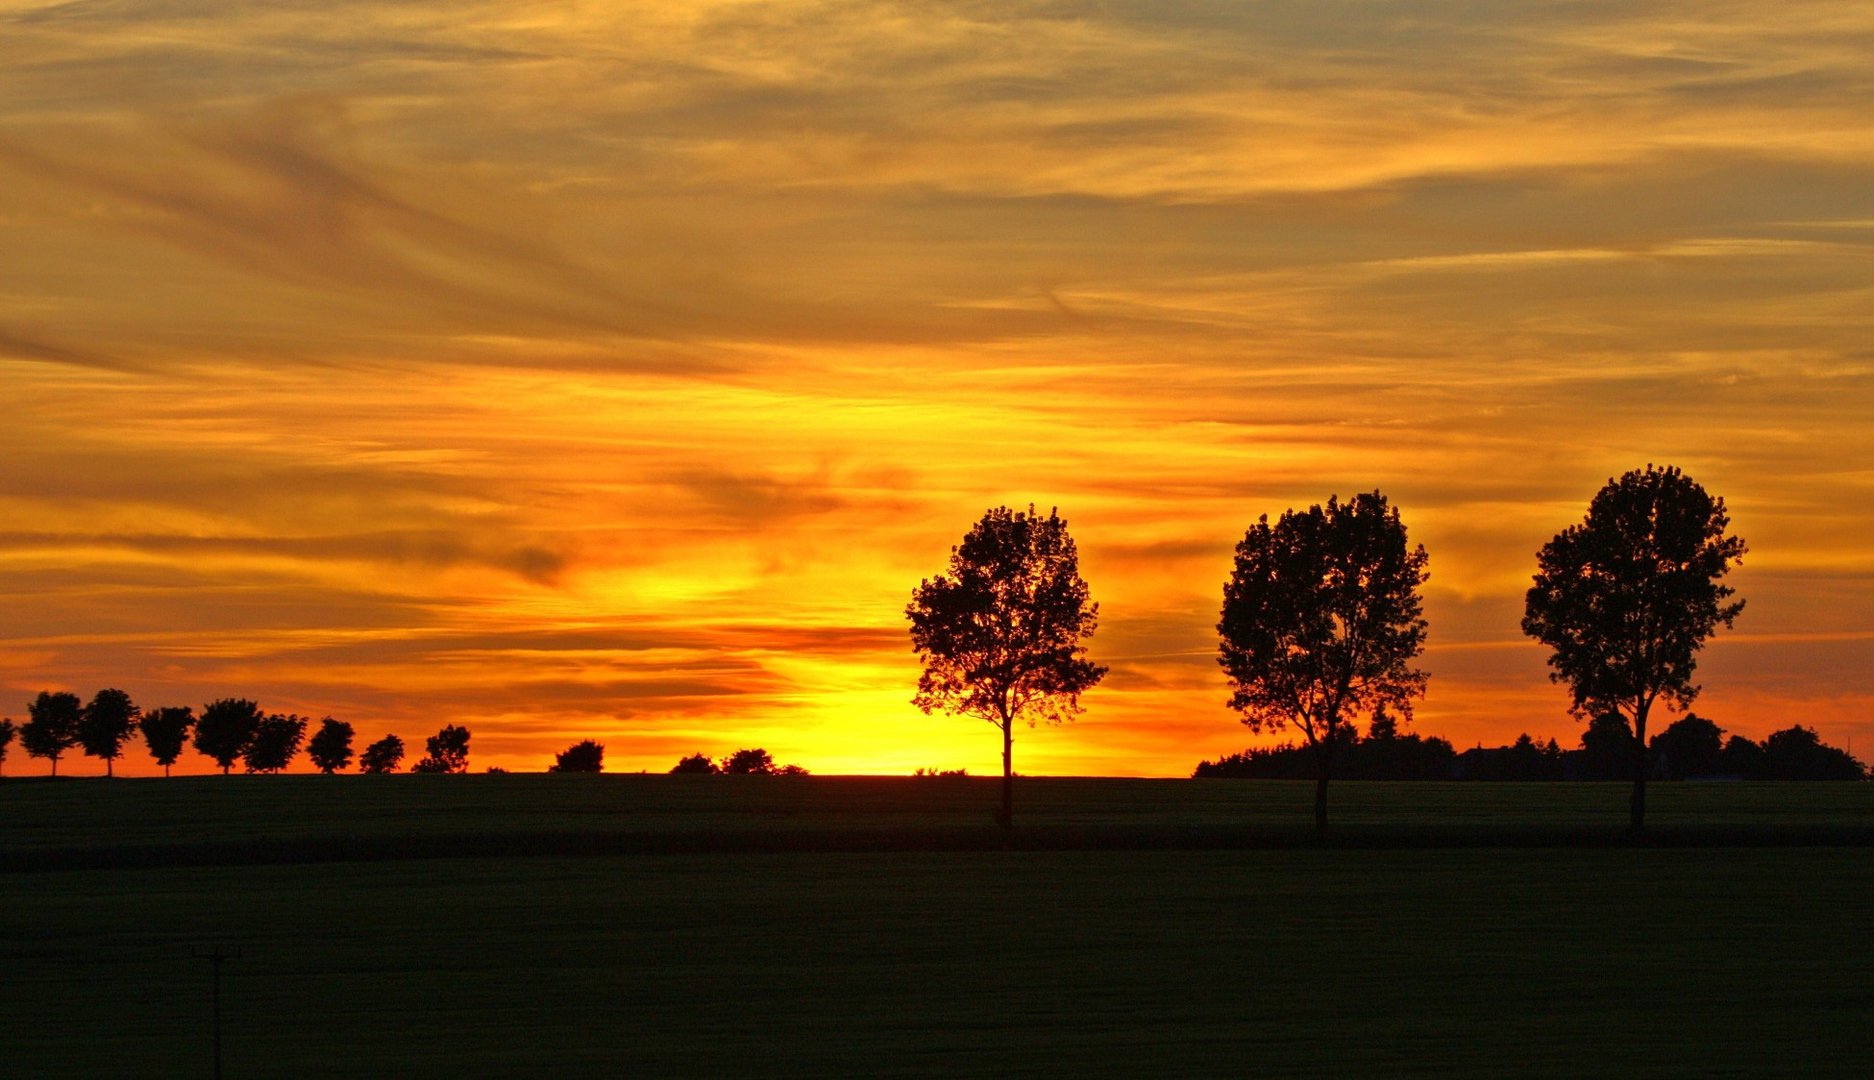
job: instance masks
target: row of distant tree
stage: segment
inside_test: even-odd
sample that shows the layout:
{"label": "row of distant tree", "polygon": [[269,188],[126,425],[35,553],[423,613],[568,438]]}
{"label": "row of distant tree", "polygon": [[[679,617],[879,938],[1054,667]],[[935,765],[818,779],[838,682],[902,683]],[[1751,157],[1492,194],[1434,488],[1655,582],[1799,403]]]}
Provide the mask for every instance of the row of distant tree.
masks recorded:
{"label": "row of distant tree", "polygon": [[[308,739],[309,718],[295,714],[267,713],[247,699],[222,699],[208,703],[198,717],[191,706],[140,709],[126,692],[111,687],[98,691],[88,703],[70,692],[41,692],[28,706],[28,720],[17,726],[11,718],[0,719],[0,770],[16,737],[29,756],[49,760],[54,777],[61,757],[75,748],[106,763],[106,775],[114,775],[114,763],[140,733],[151,757],[164,768],[165,777],[188,746],[214,761],[226,775],[238,761],[250,773],[277,773],[286,769],[303,750],[317,770],[330,775],[352,767],[354,730],[351,724],[325,716]],[[687,774],[805,776],[809,771],[796,764],[778,765],[766,749],[745,747],[716,761],[701,753],[682,758],[669,772]],[[426,740],[425,755],[410,767],[412,773],[466,773],[471,732],[464,726],[448,725]],[[355,756],[360,773],[395,773],[405,757],[405,742],[393,733],[370,744]],[[586,738],[559,752],[547,772],[602,773],[605,746]]]}
{"label": "row of distant tree", "polygon": [[[1584,733],[1579,748],[1564,751],[1553,738],[1543,744],[1524,733],[1512,745],[1456,751],[1446,739],[1399,732],[1391,716],[1380,714],[1365,737],[1351,735],[1332,764],[1335,778],[1373,780],[1583,781],[1631,780],[1634,738],[1624,718],[1612,714],[1595,718]],[[1868,767],[1842,749],[1824,743],[1815,730],[1798,725],[1773,733],[1761,742],[1726,732],[1709,720],[1691,712],[1648,741],[1648,777],[1658,780],[1736,779],[1757,780],[1854,781],[1869,778]],[[1201,761],[1192,774],[1199,778],[1315,779],[1318,762],[1309,748],[1291,743]]]}
{"label": "row of distant tree", "polygon": [[[390,733],[354,754],[354,729],[349,723],[325,716],[308,738],[311,720],[296,714],[266,713],[252,700],[228,698],[209,702],[199,715],[188,705],[141,709],[124,690],[109,688],[98,691],[88,703],[70,692],[41,692],[28,706],[28,720],[18,725],[10,718],[0,719],[0,771],[16,738],[29,756],[49,760],[54,777],[62,756],[75,749],[105,762],[107,776],[114,775],[114,763],[140,735],[151,756],[167,775],[188,747],[216,762],[225,776],[239,762],[248,773],[284,772],[303,750],[313,766],[328,775],[356,766],[362,774],[396,773],[407,753],[402,737]],[[457,774],[467,772],[471,733],[465,726],[447,725],[425,740],[425,754],[408,769],[413,773]],[[597,773],[603,770],[604,745],[586,738],[559,753],[548,772]],[[743,750],[725,758],[720,768],[703,759],[708,768],[700,771],[806,773],[796,765],[776,768],[765,750]]]}
{"label": "row of distant tree", "polygon": [[[355,759],[361,773],[395,773],[406,755],[402,738],[390,733],[353,755],[354,730],[351,724],[325,716],[308,737],[312,722],[302,715],[265,712],[251,699],[224,698],[206,704],[199,715],[189,705],[140,709],[124,690],[109,688],[98,691],[88,703],[70,692],[42,692],[28,705],[28,720],[16,726],[11,719],[0,719],[0,767],[16,737],[28,756],[49,760],[55,777],[60,759],[74,748],[105,762],[107,775],[114,775],[114,763],[140,734],[151,757],[168,773],[188,747],[211,760],[226,774],[239,762],[249,773],[276,773],[287,769],[303,750],[317,770],[329,774],[349,769]],[[462,726],[448,725],[425,741],[425,754],[409,770],[420,773],[461,773],[467,770],[470,732]]]}

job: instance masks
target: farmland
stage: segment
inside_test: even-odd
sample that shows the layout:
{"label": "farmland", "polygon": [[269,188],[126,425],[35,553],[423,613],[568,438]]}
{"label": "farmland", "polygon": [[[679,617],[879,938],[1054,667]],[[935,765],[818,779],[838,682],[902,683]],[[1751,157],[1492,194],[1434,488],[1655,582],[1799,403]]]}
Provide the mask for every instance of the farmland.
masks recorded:
{"label": "farmland", "polygon": [[[168,1076],[207,1072],[207,969],[189,950],[221,943],[244,951],[226,970],[227,1075],[1333,1075],[1570,1076],[1867,1075],[1874,1066],[1867,1019],[1874,1014],[1874,850],[1863,841],[1874,802],[1869,785],[1658,785],[1653,805],[1664,846],[1624,844],[1618,785],[1336,785],[1337,828],[1358,842],[1314,848],[1290,824],[1308,813],[1307,786],[1241,782],[1028,780],[1017,794],[1025,848],[1001,851],[988,818],[994,787],[985,781],[480,776],[453,778],[249,778],[0,784],[6,856],[43,869],[0,873],[0,954],[8,1000],[0,1044],[9,1075]],[[420,858],[425,839],[463,856]]]}

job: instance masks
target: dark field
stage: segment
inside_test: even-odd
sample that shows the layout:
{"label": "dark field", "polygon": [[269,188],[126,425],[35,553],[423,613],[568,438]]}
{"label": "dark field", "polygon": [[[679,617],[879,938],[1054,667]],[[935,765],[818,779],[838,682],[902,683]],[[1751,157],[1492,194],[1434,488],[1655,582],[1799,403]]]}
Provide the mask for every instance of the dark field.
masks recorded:
{"label": "dark field", "polygon": [[[817,835],[820,842],[988,834],[988,782],[480,776],[456,778],[256,778],[0,784],[6,852],[76,853],[102,841],[139,863],[180,851],[208,863],[248,851],[280,856],[280,865],[127,866],[0,873],[0,1076],[206,1076],[208,1065],[207,967],[189,949],[223,943],[247,952],[226,968],[227,1076],[1094,1075],[1395,1076],[1874,1076],[1874,847],[1822,844],[1826,829],[1868,826],[1874,785],[1658,786],[1655,822],[1699,838],[1692,847],[1628,847],[1615,842],[1625,811],[1621,788],[1580,785],[1337,785],[1334,805],[1346,829],[1394,840],[1416,829],[1458,846],[1169,850],[740,850],[707,837]],[[1018,788],[1018,812],[1042,838],[1188,836],[1182,829],[1252,828],[1249,837],[1282,836],[1310,811],[1306,786],[1242,782],[1033,780]],[[358,857],[385,837],[496,837],[545,847],[582,830],[613,838],[676,836],[698,851],[560,857],[407,858],[416,848],[383,847],[377,860],[296,862],[297,856]],[[1570,846],[1491,846],[1506,824],[1523,841],[1566,827]],[[1711,846],[1736,833],[1753,846]]]}
{"label": "dark field", "polygon": [[[999,849],[1003,843],[991,817],[999,780],[985,779],[559,776],[537,774],[454,776],[246,776],[124,780],[0,780],[0,868],[72,868],[477,855]],[[1017,782],[1017,846],[1042,849],[1139,849],[1315,846],[1311,784],[1276,781],[1034,778]],[[1395,783],[1339,782],[1332,787],[1333,844],[1370,847],[1564,846],[1626,844],[1627,784]],[[1673,784],[1649,785],[1649,844],[1874,844],[1874,784]]]}

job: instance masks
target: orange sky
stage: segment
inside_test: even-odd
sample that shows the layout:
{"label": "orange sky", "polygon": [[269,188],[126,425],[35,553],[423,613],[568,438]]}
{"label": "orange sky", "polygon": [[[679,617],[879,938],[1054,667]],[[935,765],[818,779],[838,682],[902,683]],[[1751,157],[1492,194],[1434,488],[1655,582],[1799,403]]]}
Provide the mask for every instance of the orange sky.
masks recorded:
{"label": "orange sky", "polygon": [[[867,3],[127,5],[0,1],[0,709],[20,720],[38,689],[121,686],[146,706],[238,695],[412,742],[452,720],[474,730],[473,764],[535,769],[577,737],[604,741],[610,769],[664,769],[682,753],[759,745],[819,772],[997,769],[996,734],[982,722],[917,713],[903,604],[988,505],[1059,506],[1103,614],[1091,656],[1113,669],[1074,726],[1017,733],[1018,770],[1177,775],[1252,741],[1227,710],[1213,631],[1231,547],[1257,515],[1378,486],[1431,553],[1429,691],[1415,728],[1465,746],[1530,732],[1573,745],[1580,731],[1517,623],[1535,552],[1610,475],[1651,462],[1678,464],[1727,500],[1752,553],[1733,579],[1750,608],[1703,656],[1700,713],[1753,737],[1797,721],[1874,750],[1874,68],[1874,10],[1860,4],[1296,5]],[[14,745],[6,772],[41,772]]]}

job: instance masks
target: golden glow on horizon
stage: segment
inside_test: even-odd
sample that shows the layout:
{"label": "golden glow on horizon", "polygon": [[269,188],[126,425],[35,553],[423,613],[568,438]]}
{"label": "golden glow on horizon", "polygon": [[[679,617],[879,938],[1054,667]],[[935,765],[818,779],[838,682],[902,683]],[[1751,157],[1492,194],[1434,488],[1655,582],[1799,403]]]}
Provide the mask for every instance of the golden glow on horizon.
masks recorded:
{"label": "golden glow on horizon", "polygon": [[988,505],[1057,505],[1070,522],[1102,617],[1091,651],[1114,670],[1074,727],[1017,733],[1021,771],[1174,774],[1252,741],[1225,708],[1212,630],[1233,543],[1257,515],[1378,486],[1430,551],[1431,687],[1416,727],[1460,744],[1578,733],[1517,623],[1535,552],[1612,473],[1671,461],[1726,498],[1752,552],[1735,580],[1751,607],[1704,655],[1701,714],[1755,737],[1794,721],[1874,737],[1874,188],[1872,12],[1848,4],[1494,12],[1420,3],[1350,21],[1329,10],[1115,5],[1059,12],[961,5],[942,15],[888,3],[564,6],[357,4],[343,13],[0,2],[0,695],[16,719],[37,689],[122,686],[148,706],[235,694],[415,741],[451,720],[474,729],[473,763],[537,769],[577,737],[606,743],[608,769],[664,769],[682,754],[757,745],[820,772],[998,767],[988,725],[915,712],[904,602]]}

